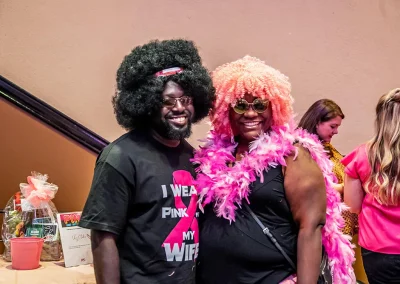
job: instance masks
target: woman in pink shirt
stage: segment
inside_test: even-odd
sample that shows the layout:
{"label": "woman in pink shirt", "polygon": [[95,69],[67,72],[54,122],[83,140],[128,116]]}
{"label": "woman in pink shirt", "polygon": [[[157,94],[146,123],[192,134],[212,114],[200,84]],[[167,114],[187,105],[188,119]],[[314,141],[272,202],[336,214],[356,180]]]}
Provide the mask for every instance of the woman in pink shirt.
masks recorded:
{"label": "woman in pink shirt", "polygon": [[382,96],[379,101],[376,108],[376,132],[374,138],[369,142],[358,147],[341,161],[345,166],[344,200],[352,212],[359,214],[359,244],[362,248],[362,255],[365,270],[370,283],[400,283],[400,87]]}

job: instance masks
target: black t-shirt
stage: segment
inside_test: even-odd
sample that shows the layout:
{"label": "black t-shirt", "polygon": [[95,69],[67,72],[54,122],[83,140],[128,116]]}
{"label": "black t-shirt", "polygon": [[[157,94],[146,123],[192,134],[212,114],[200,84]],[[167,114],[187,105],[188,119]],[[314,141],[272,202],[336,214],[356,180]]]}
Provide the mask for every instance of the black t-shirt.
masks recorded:
{"label": "black t-shirt", "polygon": [[[268,236],[264,235],[261,228],[246,210],[238,208],[235,214],[236,221],[231,223],[226,219],[216,216],[212,205],[206,205],[204,215],[200,214],[200,232],[201,246],[199,254],[197,270],[197,284],[275,284],[279,283],[294,272],[289,263],[277,249]],[[264,225],[268,227],[279,243],[291,259],[296,263],[296,259],[298,228],[292,216],[290,208],[286,198],[284,189],[282,167],[270,168],[264,175],[264,182],[261,183],[259,177],[251,187],[251,192],[249,197],[250,207]]]}
{"label": "black t-shirt", "polygon": [[106,231],[118,235],[117,245],[120,259],[121,283],[144,283],[194,283],[195,269],[195,262],[198,252],[197,193],[193,185],[194,170],[190,160],[193,154],[193,148],[184,140],[178,147],[170,148],[158,142],[148,134],[137,131],[131,131],[107,146],[98,157],[96,164],[92,186],[81,217],[80,226],[96,230]]}

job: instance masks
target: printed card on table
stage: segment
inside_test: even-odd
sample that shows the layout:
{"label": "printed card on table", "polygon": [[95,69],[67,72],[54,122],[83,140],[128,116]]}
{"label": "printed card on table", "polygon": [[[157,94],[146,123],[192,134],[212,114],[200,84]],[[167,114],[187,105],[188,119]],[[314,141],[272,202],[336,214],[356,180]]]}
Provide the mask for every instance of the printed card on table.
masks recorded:
{"label": "printed card on table", "polygon": [[81,216],[81,212],[70,212],[68,213],[61,213],[57,214],[57,219],[59,227],[60,234],[64,257],[65,267],[69,267],[88,264],[92,263],[93,259],[91,249],[90,230],[78,226]]}

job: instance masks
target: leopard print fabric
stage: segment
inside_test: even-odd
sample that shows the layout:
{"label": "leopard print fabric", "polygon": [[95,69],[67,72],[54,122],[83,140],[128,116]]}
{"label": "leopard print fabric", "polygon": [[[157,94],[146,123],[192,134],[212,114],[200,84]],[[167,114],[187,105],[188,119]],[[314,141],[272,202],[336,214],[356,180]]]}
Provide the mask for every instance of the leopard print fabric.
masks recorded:
{"label": "leopard print fabric", "polygon": [[[324,143],[324,147],[329,157],[333,164],[333,172],[337,178],[339,184],[342,184],[344,181],[344,172],[345,168],[341,161],[343,157],[330,143]],[[342,212],[342,215],[345,221],[345,225],[342,231],[345,234],[352,236],[358,233],[358,215],[350,212],[351,211],[347,210]],[[343,202],[343,194],[341,197]]]}

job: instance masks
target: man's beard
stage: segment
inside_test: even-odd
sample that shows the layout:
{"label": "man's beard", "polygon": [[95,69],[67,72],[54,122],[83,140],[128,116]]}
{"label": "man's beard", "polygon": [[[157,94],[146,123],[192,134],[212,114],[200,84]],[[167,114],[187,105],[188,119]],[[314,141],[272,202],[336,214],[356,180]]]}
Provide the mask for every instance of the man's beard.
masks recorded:
{"label": "man's beard", "polygon": [[179,140],[190,137],[191,133],[192,133],[191,128],[191,121],[189,120],[187,124],[187,125],[180,129],[173,126],[167,121],[163,121],[164,127],[164,133],[160,133],[162,136],[168,139],[173,140]]}
{"label": "man's beard", "polygon": [[155,121],[153,125],[153,129],[159,134],[163,137],[169,140],[182,140],[182,139],[190,137],[190,136],[192,132],[191,125],[192,127],[191,117],[190,113],[187,112],[188,123],[184,126],[180,128],[176,127],[170,123],[168,119],[164,118],[160,118]]}

